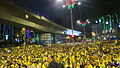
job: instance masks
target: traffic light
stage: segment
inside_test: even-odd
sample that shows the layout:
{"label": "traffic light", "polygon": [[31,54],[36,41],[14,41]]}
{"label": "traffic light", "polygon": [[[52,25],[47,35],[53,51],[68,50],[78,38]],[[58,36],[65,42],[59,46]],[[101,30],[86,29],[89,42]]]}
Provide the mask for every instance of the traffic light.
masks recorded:
{"label": "traffic light", "polygon": [[75,35],[70,35],[71,38],[75,38]]}

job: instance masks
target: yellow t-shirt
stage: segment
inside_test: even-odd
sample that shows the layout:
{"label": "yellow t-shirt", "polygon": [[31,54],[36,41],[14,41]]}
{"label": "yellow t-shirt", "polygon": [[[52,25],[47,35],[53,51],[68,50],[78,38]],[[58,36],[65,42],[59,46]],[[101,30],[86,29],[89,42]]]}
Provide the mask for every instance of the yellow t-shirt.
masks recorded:
{"label": "yellow t-shirt", "polygon": [[85,65],[85,68],[95,68],[91,65]]}

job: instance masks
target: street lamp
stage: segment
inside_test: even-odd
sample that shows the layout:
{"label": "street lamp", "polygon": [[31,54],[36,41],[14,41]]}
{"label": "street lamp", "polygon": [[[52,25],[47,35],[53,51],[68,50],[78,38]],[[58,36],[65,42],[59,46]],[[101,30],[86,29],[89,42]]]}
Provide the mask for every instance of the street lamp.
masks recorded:
{"label": "street lamp", "polygon": [[98,23],[97,19],[96,22],[97,23]]}
{"label": "street lamp", "polygon": [[30,17],[27,15],[24,16],[28,19]]}
{"label": "street lamp", "polygon": [[81,26],[81,21],[79,20],[77,20],[77,24],[80,24]]}
{"label": "street lamp", "polygon": [[99,18],[99,22],[102,22],[101,18],[100,20]]}
{"label": "street lamp", "polygon": [[80,20],[77,20],[77,23],[83,26],[84,30],[84,40],[86,37],[85,32],[86,34],[85,28],[88,22],[89,25],[90,23],[89,19],[88,19],[84,22],[80,22]]}
{"label": "street lamp", "polygon": [[56,0],[56,2],[63,2],[63,0]]}
{"label": "street lamp", "polygon": [[[72,34],[73,36],[73,13],[72,9],[74,8],[75,4],[76,4],[74,0],[64,0],[66,1],[66,5],[63,5],[63,9],[64,8],[67,6],[69,10],[70,8],[71,18],[71,24]],[[81,5],[81,2],[78,2],[78,5]]]}
{"label": "street lamp", "polygon": [[67,6],[63,5],[62,7],[65,8]]}
{"label": "street lamp", "polygon": [[109,24],[109,22],[106,22],[106,24]]}
{"label": "street lamp", "polygon": [[23,36],[24,43],[22,44],[26,45],[25,38],[26,40],[26,29],[24,28],[22,28],[22,33],[23,31],[24,37]]}
{"label": "street lamp", "polygon": [[79,2],[78,1],[78,5],[81,5],[83,3]]}
{"label": "street lamp", "polygon": [[89,19],[88,18],[86,21],[89,25],[90,23]]}
{"label": "street lamp", "polygon": [[112,30],[112,28],[109,29]]}

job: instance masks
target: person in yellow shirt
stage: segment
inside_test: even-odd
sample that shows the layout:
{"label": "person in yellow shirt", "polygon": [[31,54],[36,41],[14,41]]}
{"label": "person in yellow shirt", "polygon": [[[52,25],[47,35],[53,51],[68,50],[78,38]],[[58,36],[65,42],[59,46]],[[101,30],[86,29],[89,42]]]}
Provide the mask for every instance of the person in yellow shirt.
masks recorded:
{"label": "person in yellow shirt", "polygon": [[87,61],[84,68],[95,68],[89,63],[91,62]]}
{"label": "person in yellow shirt", "polygon": [[69,60],[67,63],[65,63],[64,67],[67,68],[69,67],[72,68],[72,62],[71,64]]}

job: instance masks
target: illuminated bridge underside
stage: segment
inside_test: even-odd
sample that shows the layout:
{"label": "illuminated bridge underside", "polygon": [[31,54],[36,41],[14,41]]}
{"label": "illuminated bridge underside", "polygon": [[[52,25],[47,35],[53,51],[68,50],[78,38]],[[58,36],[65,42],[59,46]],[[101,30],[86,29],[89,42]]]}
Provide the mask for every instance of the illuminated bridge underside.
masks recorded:
{"label": "illuminated bridge underside", "polygon": [[[10,3],[2,2],[4,1],[0,0],[0,23],[5,24],[3,23],[15,26],[18,26],[33,29],[31,30],[35,30],[39,32],[47,32],[52,33],[63,34],[63,31],[67,29],[63,27],[59,25],[58,25],[42,16],[39,16],[30,12],[26,11],[26,10],[19,7],[15,7],[17,6]],[[28,18],[25,17],[25,15],[28,15]]]}

